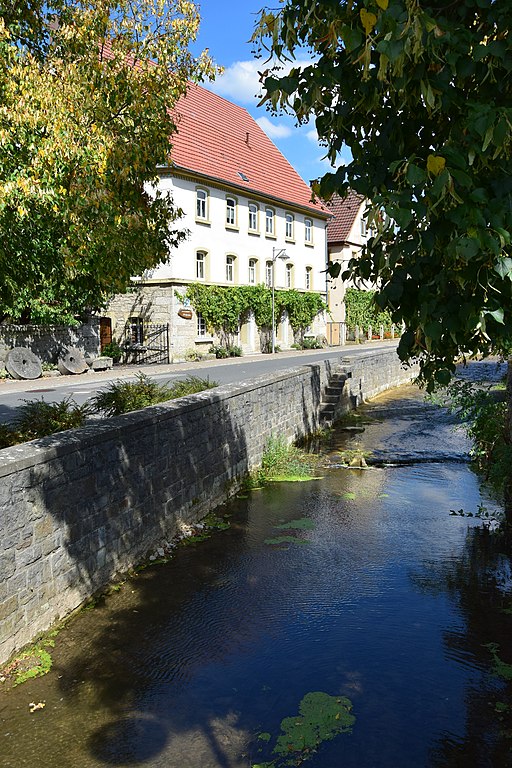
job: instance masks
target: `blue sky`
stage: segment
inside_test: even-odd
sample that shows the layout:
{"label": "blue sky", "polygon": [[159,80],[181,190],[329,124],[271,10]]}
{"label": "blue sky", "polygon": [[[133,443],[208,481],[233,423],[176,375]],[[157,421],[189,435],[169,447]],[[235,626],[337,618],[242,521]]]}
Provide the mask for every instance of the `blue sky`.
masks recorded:
{"label": "blue sky", "polygon": [[[251,53],[252,45],[248,42],[254,28],[259,11],[264,4],[264,0],[201,0],[200,7],[202,22],[196,51],[208,48],[216,63],[225,67],[225,73],[212,84],[204,84],[210,89],[233,102],[247,109],[307,183],[330,169],[328,162],[322,159],[326,152],[319,146],[314,125],[296,127],[293,120],[287,116],[272,117],[264,107],[257,108],[257,95],[259,87],[257,71],[262,69],[262,60],[256,60]],[[275,0],[268,5],[276,8],[279,3]]]}

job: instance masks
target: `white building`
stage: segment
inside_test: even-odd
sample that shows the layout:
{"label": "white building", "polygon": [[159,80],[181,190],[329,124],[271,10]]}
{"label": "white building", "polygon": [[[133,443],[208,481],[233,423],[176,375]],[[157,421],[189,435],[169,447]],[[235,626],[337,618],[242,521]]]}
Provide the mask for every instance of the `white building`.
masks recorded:
{"label": "white building", "polygon": [[[171,358],[189,350],[207,351],[213,340],[202,319],[181,300],[188,284],[194,281],[221,286],[271,284],[273,263],[275,270],[275,288],[317,292],[326,297],[326,225],[330,214],[323,205],[311,202],[311,190],[283,156],[246,110],[196,85],[178,103],[178,133],[173,136],[169,167],[160,169],[161,189],[170,191],[176,206],[182,208],[185,216],[177,223],[189,232],[187,240],[170,253],[168,262],[137,282],[138,291],[114,298],[107,312],[114,338],[120,341],[127,326],[134,341],[143,341],[146,325],[157,323],[168,325]],[[239,332],[238,341],[245,352],[260,351],[260,337],[253,319],[249,318]],[[290,347],[294,339],[285,317],[278,330],[277,343],[283,348]],[[319,317],[311,332],[325,333],[325,317]]]}
{"label": "white building", "polygon": [[327,229],[329,261],[342,264],[339,278],[330,278],[328,286],[328,304],[333,324],[345,323],[346,318],[344,297],[348,287],[368,288],[368,286],[356,285],[352,282],[342,281],[341,274],[347,269],[349,261],[353,258],[357,258],[369,235],[366,218],[364,216],[366,205],[365,198],[351,190],[344,199],[335,194],[326,206],[331,216]]}

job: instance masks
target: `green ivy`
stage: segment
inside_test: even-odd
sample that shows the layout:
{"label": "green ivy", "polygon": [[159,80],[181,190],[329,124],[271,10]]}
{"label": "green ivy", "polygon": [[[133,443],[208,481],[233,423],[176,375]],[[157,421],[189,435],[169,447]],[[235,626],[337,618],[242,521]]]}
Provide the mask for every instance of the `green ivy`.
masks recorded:
{"label": "green ivy", "polygon": [[[253,312],[258,329],[270,329],[272,325],[272,291],[264,285],[250,286],[209,286],[201,284],[190,284],[185,294],[196,311],[202,315],[209,330],[214,332],[228,343],[229,337],[238,333],[239,326],[246,320],[249,312]],[[276,325],[280,322],[286,310],[290,324],[295,334],[303,335],[304,331],[310,326],[317,314],[325,309],[325,304],[318,293],[302,293],[294,289],[275,291],[274,300]]]}
{"label": "green ivy", "polygon": [[348,288],[345,295],[346,317],[347,326],[353,328],[356,326],[366,331],[371,326],[375,331],[382,325],[386,331],[390,330],[392,323],[392,319],[390,313],[379,308],[375,301],[376,291],[372,290],[365,291],[353,288]]}

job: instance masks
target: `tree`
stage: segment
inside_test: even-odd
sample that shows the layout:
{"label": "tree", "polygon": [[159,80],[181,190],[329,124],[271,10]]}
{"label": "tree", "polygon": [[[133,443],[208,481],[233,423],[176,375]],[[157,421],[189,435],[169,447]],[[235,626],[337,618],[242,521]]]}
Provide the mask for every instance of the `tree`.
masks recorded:
{"label": "tree", "polygon": [[[318,135],[334,167],[344,144],[350,148],[353,161],[322,177],[315,190],[324,199],[352,188],[370,201],[366,216],[374,231],[360,257],[351,261],[346,277],[357,277],[378,285],[376,299],[380,307],[391,311],[394,322],[407,324],[398,348],[402,360],[420,357],[421,375],[429,386],[449,381],[456,358],[506,348],[512,336],[512,43],[510,33],[512,0],[285,0],[280,11],[263,10],[253,39],[280,61],[293,60],[287,75],[270,64],[262,76],[265,101],[272,111],[287,110],[303,124],[314,117]],[[293,66],[294,53],[305,47],[312,53],[309,66]],[[332,264],[328,269],[333,276],[339,266]]]}
{"label": "tree", "polygon": [[172,109],[186,90],[188,81],[213,76],[215,69],[207,54],[195,59],[187,47],[196,37],[200,17],[195,3],[187,0],[55,0],[51,3],[1,3],[0,39],[0,319],[47,322],[72,320],[76,314],[100,308],[113,293],[125,290],[132,275],[138,275],[168,259],[169,248],[177,245],[185,235],[175,224],[181,213],[169,198],[157,190],[157,167],[168,162],[176,119]]}

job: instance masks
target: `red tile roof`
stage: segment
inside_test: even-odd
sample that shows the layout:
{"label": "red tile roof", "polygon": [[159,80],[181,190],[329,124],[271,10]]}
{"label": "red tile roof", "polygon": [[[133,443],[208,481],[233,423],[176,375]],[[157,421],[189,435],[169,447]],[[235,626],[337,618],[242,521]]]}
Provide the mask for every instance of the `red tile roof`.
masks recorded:
{"label": "red tile roof", "polygon": [[347,238],[357,216],[364,199],[364,197],[351,190],[344,199],[335,194],[326,205],[327,209],[332,215],[327,227],[327,237],[328,243],[343,243]]}
{"label": "red tile roof", "polygon": [[246,110],[197,85],[190,85],[188,93],[177,102],[177,122],[178,132],[172,136],[171,165],[247,190],[249,194],[259,194],[279,200],[283,203],[308,209],[325,218],[328,214],[321,202],[311,203],[311,190],[308,186]]}

